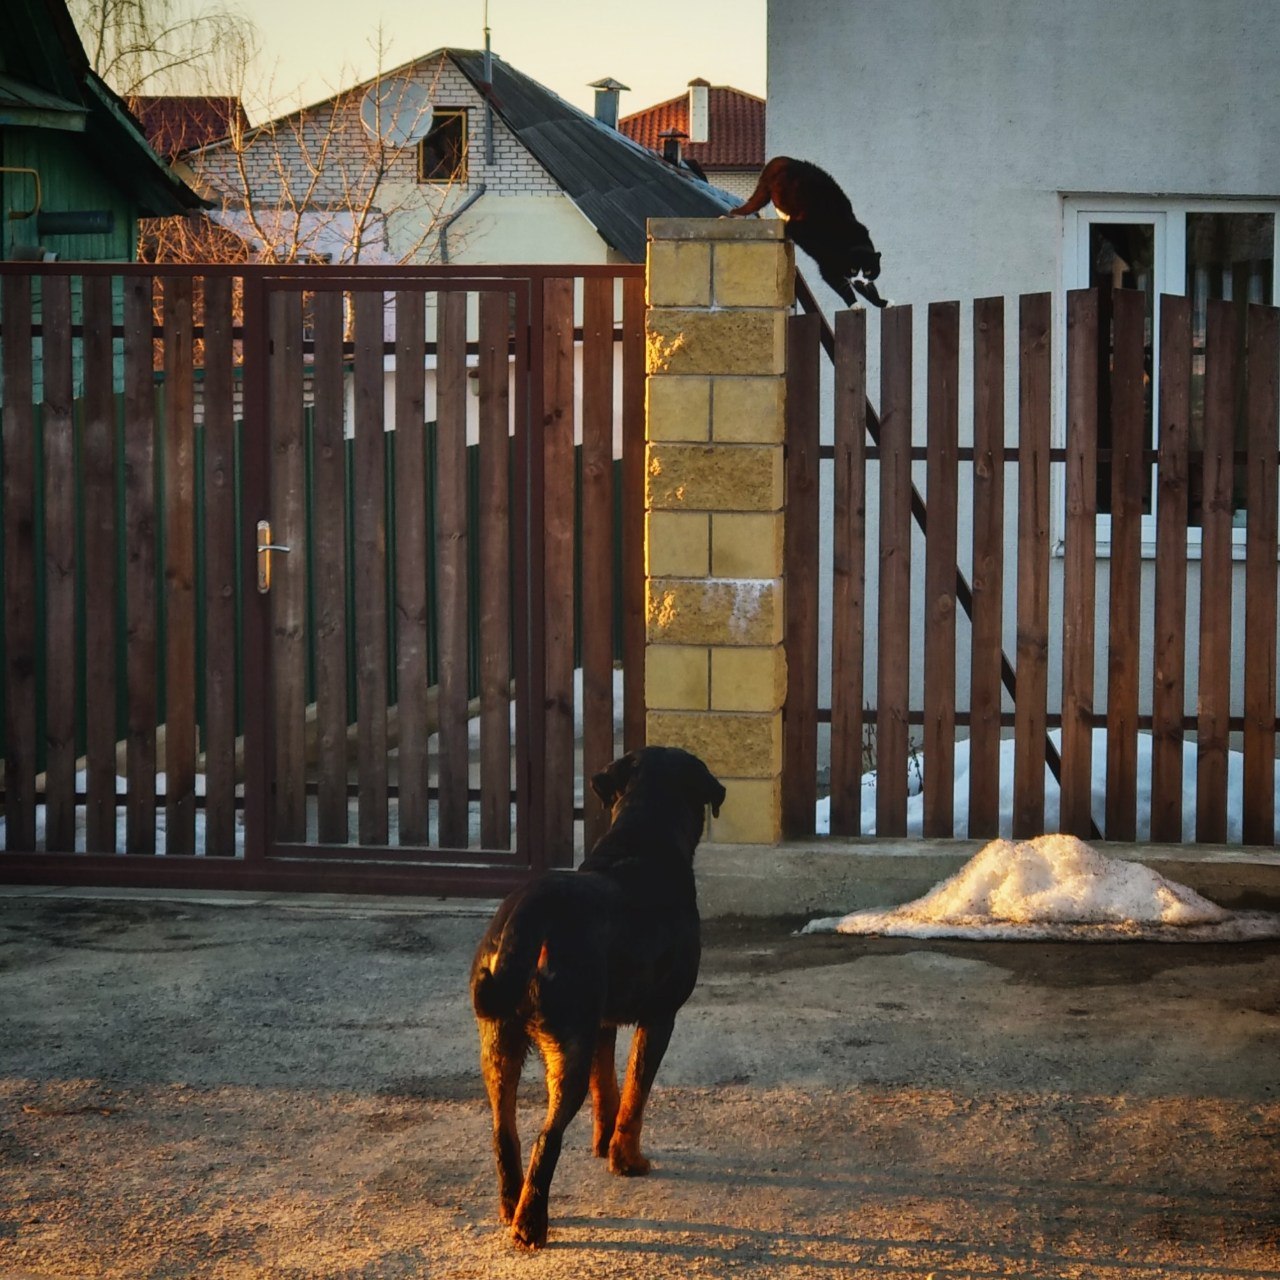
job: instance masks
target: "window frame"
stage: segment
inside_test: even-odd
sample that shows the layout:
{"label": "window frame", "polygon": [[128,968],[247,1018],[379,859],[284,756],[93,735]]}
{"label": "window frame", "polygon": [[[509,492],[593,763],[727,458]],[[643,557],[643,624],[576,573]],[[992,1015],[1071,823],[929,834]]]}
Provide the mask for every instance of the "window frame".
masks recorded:
{"label": "window frame", "polygon": [[[1160,294],[1186,296],[1186,230],[1189,213],[1265,213],[1273,216],[1272,298],[1280,301],[1280,199],[1110,195],[1063,195],[1061,263],[1063,290],[1054,319],[1057,333],[1065,336],[1065,300],[1067,291],[1088,286],[1090,280],[1089,259],[1090,228],[1099,223],[1148,223],[1154,226],[1153,297],[1152,352],[1160,352]],[[1054,445],[1065,446],[1066,402],[1066,345],[1064,336],[1056,342],[1059,380],[1054,406]],[[1153,475],[1151,511],[1142,516],[1142,558],[1155,557],[1158,485]],[[1156,448],[1159,444],[1159,358],[1152,361],[1152,414],[1151,437]],[[1097,552],[1109,556],[1111,539],[1111,514],[1098,512],[1096,528]],[[1064,494],[1053,504],[1055,527],[1053,544],[1060,555],[1065,529]],[[1202,533],[1199,526],[1188,526],[1188,555],[1199,558]],[[1246,530],[1238,526],[1232,529],[1233,558],[1243,558]]]}
{"label": "window frame", "polygon": [[[465,185],[469,178],[469,144],[470,140],[469,109],[464,106],[436,106],[432,112],[432,124],[426,135],[419,140],[417,148],[417,181],[419,185],[448,186],[455,184]],[[424,162],[426,146],[438,123],[446,119],[458,119],[461,124],[460,160],[457,169],[448,175],[434,177],[426,175]]]}

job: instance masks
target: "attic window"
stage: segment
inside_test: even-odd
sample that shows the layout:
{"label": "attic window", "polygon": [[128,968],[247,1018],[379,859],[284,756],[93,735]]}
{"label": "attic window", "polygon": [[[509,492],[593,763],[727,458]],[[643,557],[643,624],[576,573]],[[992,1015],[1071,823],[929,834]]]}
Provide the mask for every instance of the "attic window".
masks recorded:
{"label": "attic window", "polygon": [[420,183],[467,183],[467,112],[465,108],[434,108],[431,128],[419,144],[418,179]]}

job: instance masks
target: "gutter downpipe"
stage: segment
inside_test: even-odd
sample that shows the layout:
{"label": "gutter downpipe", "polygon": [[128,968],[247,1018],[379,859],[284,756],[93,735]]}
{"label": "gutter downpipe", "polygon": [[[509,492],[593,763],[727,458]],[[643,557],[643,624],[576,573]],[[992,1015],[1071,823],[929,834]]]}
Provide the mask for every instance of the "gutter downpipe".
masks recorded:
{"label": "gutter downpipe", "polygon": [[481,183],[459,206],[442,221],[439,231],[440,258],[443,265],[448,265],[449,259],[447,234],[450,226],[486,192],[487,184]]}

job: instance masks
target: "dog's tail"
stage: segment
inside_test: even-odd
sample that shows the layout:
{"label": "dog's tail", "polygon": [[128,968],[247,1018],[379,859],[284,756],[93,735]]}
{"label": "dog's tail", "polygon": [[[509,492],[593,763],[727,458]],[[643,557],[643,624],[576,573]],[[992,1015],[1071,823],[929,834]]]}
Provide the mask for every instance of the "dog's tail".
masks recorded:
{"label": "dog's tail", "polygon": [[508,1017],[513,1014],[527,991],[535,970],[541,961],[545,947],[544,939],[538,934],[511,927],[509,923],[499,939],[494,950],[477,958],[472,984],[473,1007],[477,1017],[489,1019]]}

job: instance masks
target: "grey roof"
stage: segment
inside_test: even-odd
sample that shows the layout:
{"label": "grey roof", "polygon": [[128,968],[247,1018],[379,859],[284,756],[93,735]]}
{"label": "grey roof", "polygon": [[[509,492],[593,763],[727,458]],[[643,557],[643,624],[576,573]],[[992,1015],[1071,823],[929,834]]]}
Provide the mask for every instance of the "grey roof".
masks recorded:
{"label": "grey roof", "polygon": [[448,54],[481,94],[489,98],[498,116],[568,195],[610,246],[634,263],[645,260],[647,219],[655,217],[717,217],[741,202],[737,197],[711,186],[685,169],[678,169],[494,56],[492,60],[492,90],[485,84],[483,52],[449,49]]}

